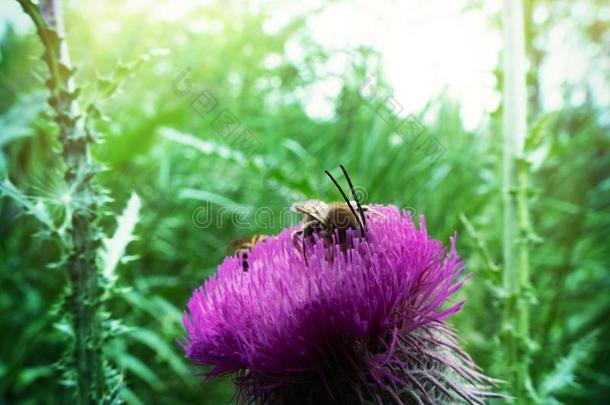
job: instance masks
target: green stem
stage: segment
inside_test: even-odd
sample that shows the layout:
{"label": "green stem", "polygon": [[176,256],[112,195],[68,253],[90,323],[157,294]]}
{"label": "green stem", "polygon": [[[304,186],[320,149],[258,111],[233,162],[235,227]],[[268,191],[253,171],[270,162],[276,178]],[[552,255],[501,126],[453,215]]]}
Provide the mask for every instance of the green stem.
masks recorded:
{"label": "green stem", "polygon": [[102,198],[96,194],[92,181],[95,169],[91,159],[90,141],[82,127],[84,118],[79,115],[76,90],[73,79],[73,72],[63,31],[63,22],[59,0],[41,0],[39,6],[28,0],[17,0],[35,24],[39,36],[45,48],[44,59],[49,69],[50,75],[47,85],[51,93],[50,103],[54,110],[65,166],[64,178],[68,186],[66,208],[67,215],[71,218],[70,225],[61,239],[65,255],[65,267],[71,283],[71,290],[66,305],[71,314],[75,339],[72,357],[76,375],[77,398],[80,404],[101,403],[106,397],[106,388],[103,356],[101,351],[103,338],[100,311],[100,289],[98,285],[98,271],[96,256],[98,241],[96,224],[98,205]]}
{"label": "green stem", "polygon": [[503,285],[507,295],[504,304],[502,327],[507,377],[511,381],[510,394],[516,397],[519,403],[528,403],[532,398],[532,391],[529,376],[530,349],[529,330],[529,236],[530,232],[528,204],[528,166],[523,158],[524,143],[527,129],[527,115],[526,66],[524,28],[524,18],[522,0],[505,0],[503,14],[504,53],[503,57],[504,69],[503,162],[503,257]]}

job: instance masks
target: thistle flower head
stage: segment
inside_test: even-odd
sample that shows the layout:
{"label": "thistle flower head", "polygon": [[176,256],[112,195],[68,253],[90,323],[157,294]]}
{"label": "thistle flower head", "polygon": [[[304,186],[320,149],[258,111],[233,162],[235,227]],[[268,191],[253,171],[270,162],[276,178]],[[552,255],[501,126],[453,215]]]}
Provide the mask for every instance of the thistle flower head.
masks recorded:
{"label": "thistle flower head", "polygon": [[240,402],[266,403],[440,403],[462,402],[481,403],[493,381],[478,372],[477,367],[459,346],[455,335],[445,320],[460,309],[462,302],[452,303],[449,299],[468,277],[457,280],[464,269],[455,249],[455,235],[451,239],[449,249],[429,237],[422,217],[417,228],[409,214],[391,206],[372,206],[378,214],[369,213],[366,239],[362,239],[357,231],[347,233],[347,248],[335,244],[330,258],[328,244],[318,238],[306,246],[307,261],[291,241],[291,229],[286,229],[277,236],[255,246],[248,256],[249,272],[242,271],[242,261],[237,257],[227,257],[215,274],[193,293],[183,320],[187,335],[182,344],[188,358],[199,365],[211,366],[205,376],[234,375]]}

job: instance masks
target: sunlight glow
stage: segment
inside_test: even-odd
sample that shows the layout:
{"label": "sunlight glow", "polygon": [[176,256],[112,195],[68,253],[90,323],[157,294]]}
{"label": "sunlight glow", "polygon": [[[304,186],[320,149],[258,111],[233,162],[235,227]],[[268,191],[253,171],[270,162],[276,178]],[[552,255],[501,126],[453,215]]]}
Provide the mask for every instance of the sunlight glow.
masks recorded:
{"label": "sunlight glow", "polygon": [[[354,61],[351,55],[358,47],[369,47],[379,52],[383,78],[389,85],[404,114],[415,113],[431,106],[426,115],[433,121],[435,100],[444,95],[458,103],[465,128],[472,131],[488,122],[490,114],[499,108],[501,100],[494,70],[498,67],[502,44],[499,28],[492,26],[493,16],[500,12],[502,1],[494,0],[473,7],[468,0],[431,0],[427,2],[383,0],[372,2],[363,0],[330,3],[320,0],[310,2],[254,0],[246,4],[231,2],[219,4],[222,15],[236,15],[229,28],[226,21],[214,15],[204,18],[192,18],[201,7],[214,6],[212,1],[143,0],[126,4],[116,11],[103,3],[72,3],[72,7],[93,7],[102,17],[98,23],[96,40],[102,41],[129,27],[129,21],[146,16],[150,24],[176,23],[184,33],[184,47],[188,49],[188,32],[197,34],[210,33],[224,35],[223,29],[240,29],[238,15],[263,10],[272,17],[263,23],[263,32],[275,35],[295,18],[307,15],[307,27],[314,41],[323,46],[329,56],[326,63],[312,66],[316,82],[308,88],[297,88],[292,95],[283,95],[283,101],[301,102],[310,117],[326,120],[333,118],[336,99],[341,89],[341,80],[349,80],[346,73]],[[591,65],[590,60],[602,60],[598,50],[583,47],[575,24],[566,20],[543,39],[548,54],[540,68],[541,101],[545,109],[560,109],[566,102],[573,106],[584,103],[588,97],[587,88],[593,88],[592,100],[600,107],[610,107],[610,93],[607,88],[607,67]],[[283,53],[270,54],[264,61],[265,68],[274,69],[286,60],[298,66],[310,63],[305,59],[310,56],[302,36],[298,34],[289,39]],[[33,28],[15,1],[0,3],[1,20],[10,21],[19,33]],[[585,20],[597,10],[580,2],[573,5],[573,14]],[[536,24],[544,24],[549,18],[549,11],[543,6],[536,8],[533,18]],[[610,22],[610,6],[599,7],[598,14]],[[270,96],[269,109],[281,98]],[[257,85],[277,87],[275,83],[268,81]],[[566,95],[566,84],[574,90]],[[606,120],[610,123],[610,113],[605,113]],[[5,28],[0,23],[0,36]],[[253,53],[253,48],[242,51]]]}
{"label": "sunlight glow", "polygon": [[[382,70],[405,114],[421,111],[432,99],[444,94],[459,102],[465,126],[471,130],[480,125],[489,114],[498,108],[500,101],[496,80],[493,71],[497,65],[501,45],[499,32],[490,27],[484,13],[479,10],[464,11],[465,1],[450,2],[435,0],[425,3],[412,1],[371,3],[362,1],[355,4],[339,3],[330,6],[322,13],[309,19],[309,26],[314,39],[329,49],[339,51],[363,46],[369,46],[380,51],[382,58]],[[321,99],[332,99],[336,93],[335,87],[329,87],[324,96],[315,90],[307,101],[318,106],[308,108],[314,115],[324,119],[328,112],[319,104]],[[350,60],[331,59],[329,71],[336,73],[344,71]]]}

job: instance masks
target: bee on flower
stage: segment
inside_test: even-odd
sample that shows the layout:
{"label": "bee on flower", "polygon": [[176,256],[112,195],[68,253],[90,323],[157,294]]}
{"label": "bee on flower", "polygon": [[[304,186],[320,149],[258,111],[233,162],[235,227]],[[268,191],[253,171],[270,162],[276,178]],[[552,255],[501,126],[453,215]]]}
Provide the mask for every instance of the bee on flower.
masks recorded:
{"label": "bee on flower", "polygon": [[252,247],[249,253],[249,271],[244,273],[242,261],[236,256],[226,258],[216,273],[194,291],[184,316],[186,336],[181,343],[188,358],[198,365],[212,367],[206,373],[207,377],[231,375],[235,378],[238,403],[339,404],[370,403],[427,404],[450,403],[483,404],[486,398],[497,396],[492,390],[495,381],[483,374],[459,345],[459,340],[447,320],[462,307],[462,303],[449,303],[449,299],[468,277],[460,278],[465,269],[456,251],[456,238],[452,237],[448,249],[428,235],[423,216],[416,227],[410,214],[392,206],[374,205],[374,209],[383,215],[369,216],[366,238],[362,238],[358,229],[348,229],[345,236],[350,247],[347,251],[337,244],[333,260],[327,260],[327,242],[314,232],[306,266],[300,250],[294,248],[292,237],[295,227],[286,229],[278,235]]}

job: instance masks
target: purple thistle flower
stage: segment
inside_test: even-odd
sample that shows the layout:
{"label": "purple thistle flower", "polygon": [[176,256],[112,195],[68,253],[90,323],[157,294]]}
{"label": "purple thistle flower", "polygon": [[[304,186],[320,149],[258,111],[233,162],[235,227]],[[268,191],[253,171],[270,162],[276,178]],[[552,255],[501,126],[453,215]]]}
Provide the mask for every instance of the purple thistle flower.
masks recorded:
{"label": "purple thistle flower", "polygon": [[198,365],[213,366],[205,375],[209,378],[221,375],[234,375],[239,403],[403,403],[426,404],[463,402],[480,405],[486,397],[496,396],[489,391],[495,381],[481,374],[471,359],[459,346],[457,337],[445,320],[461,308],[463,302],[448,304],[450,298],[468,277],[457,280],[464,268],[456,252],[454,234],[448,253],[441,243],[428,237],[423,216],[417,229],[409,214],[391,206],[373,206],[381,215],[369,213],[366,241],[355,230],[347,235],[349,250],[336,245],[331,256],[324,241],[316,237],[306,248],[307,265],[301,252],[292,245],[290,228],[255,246],[249,256],[249,271],[242,271],[242,261],[237,257],[227,257],[214,275],[193,293],[183,320],[188,335],[182,344],[188,358]]}

